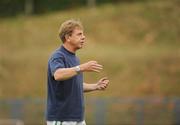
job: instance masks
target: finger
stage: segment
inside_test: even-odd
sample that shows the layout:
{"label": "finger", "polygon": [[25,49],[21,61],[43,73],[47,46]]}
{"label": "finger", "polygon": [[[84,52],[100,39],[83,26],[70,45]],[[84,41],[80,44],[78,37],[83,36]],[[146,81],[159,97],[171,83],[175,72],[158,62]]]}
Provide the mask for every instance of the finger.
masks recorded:
{"label": "finger", "polygon": [[103,67],[102,65],[92,65],[92,67],[104,68]]}
{"label": "finger", "polygon": [[102,82],[109,79],[106,78],[108,77],[104,77],[99,80],[102,81]]}
{"label": "finger", "polygon": [[105,81],[99,82],[103,85],[108,83]]}
{"label": "finger", "polygon": [[106,84],[102,84],[101,86],[107,87],[108,84],[104,83]]}
{"label": "finger", "polygon": [[101,86],[103,86],[107,87],[109,83],[107,82],[103,82],[102,81]]}
{"label": "finger", "polygon": [[100,70],[94,69],[91,70],[98,73],[100,72]]}
{"label": "finger", "polygon": [[102,89],[100,90],[105,90],[107,88],[104,86],[99,87]]}
{"label": "finger", "polygon": [[96,66],[92,66],[93,69],[102,70],[104,68]]}
{"label": "finger", "polygon": [[104,86],[108,86],[108,83],[103,83],[100,85]]}
{"label": "finger", "polygon": [[95,66],[102,67],[104,66],[97,63],[93,63],[92,65]]}
{"label": "finger", "polygon": [[105,79],[104,77],[103,82],[109,82],[109,81],[106,77]]}
{"label": "finger", "polygon": [[92,66],[92,68],[102,70],[103,68],[104,67]]}
{"label": "finger", "polygon": [[109,80],[105,80],[102,82],[108,84],[109,82]]}
{"label": "finger", "polygon": [[100,86],[103,88],[105,88],[107,86],[104,84]]}

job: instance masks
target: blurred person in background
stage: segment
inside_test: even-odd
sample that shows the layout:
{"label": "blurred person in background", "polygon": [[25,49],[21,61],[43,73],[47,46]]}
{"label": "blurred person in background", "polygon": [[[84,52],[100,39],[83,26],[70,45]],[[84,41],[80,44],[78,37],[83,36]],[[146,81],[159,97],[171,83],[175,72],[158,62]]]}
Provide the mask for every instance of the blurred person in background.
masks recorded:
{"label": "blurred person in background", "polygon": [[85,83],[83,80],[83,72],[99,72],[104,68],[96,61],[91,61],[81,64],[80,63],[79,59],[76,55],[76,51],[82,48],[85,42],[85,37],[83,31],[83,27],[80,21],[72,19],[66,21],[62,23],[59,31],[59,37],[63,43],[51,56],[48,62],[48,83],[47,112],[46,117],[47,125],[86,125],[84,115],[84,92],[89,92],[99,90],[103,90],[107,88],[109,81],[106,77],[100,79],[97,83],[91,84]]}

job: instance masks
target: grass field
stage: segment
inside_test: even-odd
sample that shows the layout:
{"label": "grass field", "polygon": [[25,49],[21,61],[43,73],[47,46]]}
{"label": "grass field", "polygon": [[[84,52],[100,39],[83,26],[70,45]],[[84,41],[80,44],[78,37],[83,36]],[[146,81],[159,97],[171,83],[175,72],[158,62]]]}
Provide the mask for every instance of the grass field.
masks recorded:
{"label": "grass field", "polygon": [[84,7],[74,10],[69,10],[41,15],[28,17],[20,15],[16,17],[0,19],[0,92],[0,98],[12,98],[14,97],[21,98],[44,97],[46,92],[46,70],[48,58],[54,49],[56,49],[61,43],[58,37],[58,28],[63,21],[70,18],[80,18],[84,25],[87,42],[84,48],[78,52],[82,63],[91,60],[95,60],[104,65],[104,70],[100,73],[86,73],[84,79],[88,82],[94,82],[103,76],[108,76],[110,80],[110,85],[106,92],[100,92],[88,94],[86,96],[94,96],[107,97],[114,96],[118,97],[131,96],[179,96],[180,94],[179,87],[180,89],[180,50],[179,46],[180,38],[179,36],[180,32],[180,10],[178,4],[179,0],[157,0],[157,1],[125,3],[121,3],[114,5],[108,4],[92,9],[88,9]]}

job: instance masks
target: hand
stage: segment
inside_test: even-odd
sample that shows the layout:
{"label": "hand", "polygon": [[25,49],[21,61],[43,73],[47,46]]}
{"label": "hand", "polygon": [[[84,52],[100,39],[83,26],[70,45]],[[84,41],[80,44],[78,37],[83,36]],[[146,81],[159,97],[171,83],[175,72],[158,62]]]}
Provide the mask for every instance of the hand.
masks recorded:
{"label": "hand", "polygon": [[96,90],[105,90],[107,87],[109,83],[109,79],[108,81],[107,77],[103,77],[105,78],[101,78],[97,83],[96,86]]}
{"label": "hand", "polygon": [[103,66],[97,63],[97,61],[89,61],[89,62],[82,64],[79,66],[82,72],[101,72],[99,71],[103,69]]}

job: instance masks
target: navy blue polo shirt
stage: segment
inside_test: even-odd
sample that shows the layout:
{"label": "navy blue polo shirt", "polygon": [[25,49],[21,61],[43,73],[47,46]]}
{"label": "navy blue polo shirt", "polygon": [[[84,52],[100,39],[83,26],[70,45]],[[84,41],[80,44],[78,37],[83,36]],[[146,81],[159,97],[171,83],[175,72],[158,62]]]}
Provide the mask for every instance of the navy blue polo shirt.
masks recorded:
{"label": "navy blue polo shirt", "polygon": [[83,121],[84,119],[84,105],[83,86],[83,76],[81,72],[77,75],[69,79],[61,81],[56,81],[53,76],[55,72],[58,68],[68,68],[76,66],[80,64],[79,60],[74,53],[69,52],[69,51],[62,46],[54,52],[50,58],[48,62],[48,85],[47,90],[48,88],[47,105],[47,121]]}

